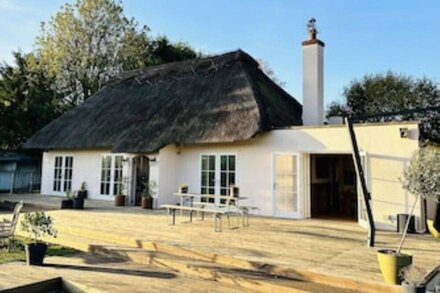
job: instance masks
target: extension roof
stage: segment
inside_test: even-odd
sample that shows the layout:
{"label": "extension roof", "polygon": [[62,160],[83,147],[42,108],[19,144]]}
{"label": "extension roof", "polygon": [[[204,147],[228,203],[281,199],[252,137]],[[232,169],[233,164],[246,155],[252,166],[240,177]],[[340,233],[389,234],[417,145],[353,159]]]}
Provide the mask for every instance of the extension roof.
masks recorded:
{"label": "extension roof", "polygon": [[302,124],[302,105],[263,73],[254,59],[243,51],[239,50],[217,56],[171,63],[146,68],[142,70],[123,73],[82,104],[67,112],[40,130],[28,140],[24,147],[30,149],[86,149],[109,148],[114,152],[154,152],[169,144],[226,143],[247,140],[259,133],[282,127]]}

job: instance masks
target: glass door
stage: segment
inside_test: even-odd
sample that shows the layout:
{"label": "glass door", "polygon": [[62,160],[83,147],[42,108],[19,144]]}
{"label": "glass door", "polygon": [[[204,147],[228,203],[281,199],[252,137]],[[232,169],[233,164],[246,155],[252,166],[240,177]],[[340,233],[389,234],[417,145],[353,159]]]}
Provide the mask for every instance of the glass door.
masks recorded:
{"label": "glass door", "polygon": [[[236,154],[205,154],[201,156],[201,194],[229,195],[230,186],[236,184]],[[208,202],[215,203],[225,203],[225,200],[220,200],[208,199]],[[206,201],[203,198],[202,201]]]}
{"label": "glass door", "polygon": [[[358,177],[357,179],[358,193],[358,222],[360,226],[364,228],[368,228],[368,221],[365,203],[361,184],[361,183]],[[360,153],[361,161],[362,166],[363,168],[365,179],[367,185],[367,189],[369,189],[369,171],[367,162],[368,162],[367,154],[365,153]]]}
{"label": "glass door", "polygon": [[71,191],[72,187],[73,163],[73,156],[55,156],[54,169],[53,187],[53,191],[61,193],[68,191]]}
{"label": "glass door", "polygon": [[[216,194],[216,155],[202,155],[201,158],[201,194]],[[210,199],[206,200],[206,198],[202,198],[201,201],[204,202],[206,201],[213,203],[215,199]]]}
{"label": "glass door", "polygon": [[273,189],[274,211],[275,216],[292,218],[299,217],[299,208],[300,204],[299,195],[299,156],[296,154],[274,154],[273,161]]}

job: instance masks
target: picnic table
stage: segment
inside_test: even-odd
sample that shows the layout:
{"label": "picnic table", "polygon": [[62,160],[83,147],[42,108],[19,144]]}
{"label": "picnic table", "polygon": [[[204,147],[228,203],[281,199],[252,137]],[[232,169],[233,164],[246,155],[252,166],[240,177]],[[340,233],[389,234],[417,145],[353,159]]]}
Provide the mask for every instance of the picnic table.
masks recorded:
{"label": "picnic table", "polygon": [[[176,211],[179,210],[182,217],[183,211],[188,211],[190,216],[190,222],[192,222],[192,216],[193,212],[200,213],[202,214],[202,220],[204,220],[204,214],[207,213],[214,214],[215,220],[215,224],[214,228],[216,232],[221,231],[221,224],[222,216],[227,216],[228,220],[228,227],[229,225],[229,218],[231,214],[241,215],[243,219],[243,226],[248,226],[249,224],[248,215],[249,209],[244,207],[240,207],[239,201],[247,199],[247,197],[239,196],[218,195],[210,194],[184,193],[178,192],[173,195],[180,197],[180,205],[162,205],[161,208],[166,208],[169,214],[171,213],[173,217],[172,225],[175,225],[175,219]],[[220,201],[218,202],[224,201],[224,203],[215,203],[202,201],[202,199],[212,199]],[[193,199],[200,199],[197,203]]]}
{"label": "picnic table", "polygon": [[231,205],[231,201],[233,202],[234,207],[239,207],[239,201],[249,199],[246,197],[240,196],[236,197],[228,195],[203,194],[191,193],[174,193],[173,195],[180,197],[180,205],[185,207],[185,203],[189,203],[189,206],[192,207],[194,206],[194,198],[199,198],[201,203],[203,198],[204,199],[214,199],[224,200],[226,204],[216,204],[218,205],[227,206]]}

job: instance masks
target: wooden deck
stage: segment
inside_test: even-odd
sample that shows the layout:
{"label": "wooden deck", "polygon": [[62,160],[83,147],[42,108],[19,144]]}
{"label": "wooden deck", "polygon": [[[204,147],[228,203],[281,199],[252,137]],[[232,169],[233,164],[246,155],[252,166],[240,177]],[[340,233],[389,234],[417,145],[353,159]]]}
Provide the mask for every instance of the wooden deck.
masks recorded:
{"label": "wooden deck", "polygon": [[[268,267],[290,269],[300,272],[322,273],[331,276],[346,277],[351,280],[383,283],[376,259],[376,249],[397,247],[400,237],[397,233],[379,231],[376,238],[377,248],[366,247],[366,231],[355,223],[333,220],[293,220],[258,217],[250,217],[250,227],[240,227],[229,230],[225,228],[220,234],[213,231],[213,219],[209,218],[204,221],[194,219],[192,223],[188,223],[188,217],[184,216],[178,219],[175,226],[170,225],[170,218],[162,211],[143,210],[136,207],[106,207],[107,203],[93,207],[87,200],[86,205],[92,207],[83,211],[65,210],[52,210],[48,212],[53,216],[61,238],[75,242],[90,242],[84,244],[90,245],[101,243],[113,243],[142,247],[150,245],[168,245],[206,255],[241,260],[251,263],[266,264]],[[414,256],[414,264],[430,270],[440,264],[440,242],[429,235],[409,235],[403,248]],[[7,198],[0,195],[0,200]]]}

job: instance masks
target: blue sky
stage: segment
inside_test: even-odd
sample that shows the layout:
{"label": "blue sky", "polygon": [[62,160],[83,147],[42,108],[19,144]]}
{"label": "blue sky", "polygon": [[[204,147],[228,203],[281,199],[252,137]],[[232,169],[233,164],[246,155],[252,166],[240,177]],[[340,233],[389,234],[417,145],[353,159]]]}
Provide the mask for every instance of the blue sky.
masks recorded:
{"label": "blue sky", "polygon": [[[153,34],[164,34],[176,41],[186,41],[195,48],[211,54],[224,52],[241,48],[253,56],[267,61],[279,79],[286,82],[286,90],[300,101],[302,100],[301,74],[302,60],[300,43],[307,38],[305,24],[310,17],[316,17],[320,38],[326,43],[325,52],[325,98],[327,103],[333,100],[341,100],[343,88],[352,80],[366,74],[383,72],[390,70],[419,77],[426,76],[440,82],[440,1],[390,0],[355,0],[337,1],[324,0],[318,1],[270,0],[165,0],[123,0],[126,15],[135,17],[141,24],[147,24],[151,29]],[[0,0],[0,60],[11,61],[11,51],[19,49],[25,52],[32,49],[35,36],[39,33],[39,21],[47,21],[65,1],[53,0],[38,1],[24,0]]]}

